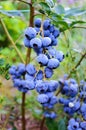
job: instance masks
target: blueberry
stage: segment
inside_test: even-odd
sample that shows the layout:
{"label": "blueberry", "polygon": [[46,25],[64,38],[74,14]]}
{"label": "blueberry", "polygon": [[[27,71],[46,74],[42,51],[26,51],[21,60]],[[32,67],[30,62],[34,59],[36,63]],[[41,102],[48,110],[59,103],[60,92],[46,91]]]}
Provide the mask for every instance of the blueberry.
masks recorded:
{"label": "blueberry", "polygon": [[54,58],[51,59],[50,58],[47,66],[51,69],[57,69],[55,68],[59,67],[60,64],[58,60]]}
{"label": "blueberry", "polygon": [[51,34],[52,33],[54,32],[54,25],[50,24],[49,28],[48,28]]}
{"label": "blueberry", "polygon": [[41,48],[42,44],[41,40],[38,38],[33,38],[30,42],[30,46],[33,48]]}
{"label": "blueberry", "polygon": [[36,37],[36,30],[34,28],[30,27],[28,27],[25,31],[25,36],[28,40],[32,40],[31,39]]}
{"label": "blueberry", "polygon": [[57,97],[55,96],[53,96],[50,100],[50,102],[49,103],[53,105],[57,103],[58,101]]}
{"label": "blueberry", "polygon": [[40,18],[36,18],[34,21],[34,25],[39,28],[41,27],[41,19]]}
{"label": "blueberry", "polygon": [[51,39],[49,37],[46,37],[42,38],[42,46],[44,47],[48,47],[51,43]]}
{"label": "blueberry", "polygon": [[86,112],[86,104],[84,103],[82,103],[82,105],[80,109],[82,113]]}
{"label": "blueberry", "polygon": [[48,19],[46,20],[44,20],[43,25],[43,29],[46,30],[49,28],[50,24],[50,20]]}
{"label": "blueberry", "polygon": [[39,94],[37,98],[38,102],[43,103],[47,103],[49,99],[49,97],[45,94],[40,94],[40,96]]}
{"label": "blueberry", "polygon": [[62,51],[56,51],[55,58],[59,60],[59,62],[62,62],[64,58],[64,55]]}
{"label": "blueberry", "polygon": [[20,63],[18,66],[18,71],[21,75],[25,73],[25,64]]}
{"label": "blueberry", "polygon": [[44,30],[43,33],[44,37],[48,37],[50,35],[50,31],[48,30]]}
{"label": "blueberry", "polygon": [[37,92],[42,93],[46,92],[48,89],[48,85],[46,81],[44,81],[38,80],[35,87],[36,87]]}
{"label": "blueberry", "polygon": [[51,44],[52,46],[56,46],[58,44],[58,40],[54,38]]}
{"label": "blueberry", "polygon": [[34,65],[30,64],[29,63],[26,67],[26,71],[31,75],[34,75],[36,73],[36,69]]}
{"label": "blueberry", "polygon": [[15,75],[17,67],[16,66],[12,66],[9,70],[9,72],[11,75]]}
{"label": "blueberry", "polygon": [[84,121],[80,123],[81,128],[84,130],[86,130],[86,121]]}
{"label": "blueberry", "polygon": [[19,79],[14,79],[13,84],[14,82],[14,87],[20,87],[21,83],[21,80]]}
{"label": "blueberry", "polygon": [[44,112],[44,116],[47,118],[55,119],[57,116],[55,112]]}
{"label": "blueberry", "polygon": [[25,80],[34,80],[34,76],[33,75],[29,75],[27,72],[25,75]]}
{"label": "blueberry", "polygon": [[38,34],[40,30],[40,28],[36,27],[33,29],[35,29]]}
{"label": "blueberry", "polygon": [[42,54],[43,50],[43,48],[34,48],[34,52],[35,51],[37,55]]}
{"label": "blueberry", "polygon": [[36,76],[37,81],[38,80],[42,80],[43,78],[43,71],[41,70],[39,70]]}
{"label": "blueberry", "polygon": [[56,53],[56,50],[55,49],[51,47],[52,48],[48,48],[48,53],[53,57],[55,57]]}
{"label": "blueberry", "polygon": [[51,78],[53,74],[53,70],[47,67],[46,67],[44,71],[45,73],[45,77],[47,78]]}
{"label": "blueberry", "polygon": [[43,65],[47,65],[48,61],[48,59],[46,55],[45,54],[41,54],[37,57],[37,61],[38,63]]}
{"label": "blueberry", "polygon": [[60,32],[59,30],[55,28],[53,34],[55,38],[59,36]]}
{"label": "blueberry", "polygon": [[25,84],[24,88],[27,88],[29,90],[33,90],[35,88],[35,84],[33,80],[25,80],[26,83]]}
{"label": "blueberry", "polygon": [[24,43],[25,47],[29,47],[27,48],[31,47],[30,44],[30,40],[25,37],[24,39]]}
{"label": "blueberry", "polygon": [[52,92],[57,90],[58,86],[58,82],[54,80],[52,80],[48,82],[48,87],[49,85],[48,90],[50,92]]}
{"label": "blueberry", "polygon": [[78,88],[77,84],[75,85],[71,84],[70,86],[70,90],[69,95],[72,97],[76,96],[78,92]]}

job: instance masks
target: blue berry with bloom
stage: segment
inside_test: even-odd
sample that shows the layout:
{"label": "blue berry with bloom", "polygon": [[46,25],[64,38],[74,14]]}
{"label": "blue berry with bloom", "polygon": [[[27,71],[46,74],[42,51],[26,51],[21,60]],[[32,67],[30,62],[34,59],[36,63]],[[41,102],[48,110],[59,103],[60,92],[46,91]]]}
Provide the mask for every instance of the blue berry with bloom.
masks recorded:
{"label": "blue berry with bloom", "polygon": [[44,111],[44,116],[47,118],[55,119],[57,116],[55,112],[50,112],[46,111],[45,113]]}
{"label": "blue berry with bloom", "polygon": [[49,58],[48,65],[47,66],[51,69],[57,69],[55,68],[59,67],[60,64],[58,60],[54,58],[50,59]]}
{"label": "blue berry with bloom", "polygon": [[11,66],[10,70],[9,68],[9,72],[11,75],[15,75],[16,73],[16,71],[17,67],[13,65],[14,66]]}
{"label": "blue berry with bloom", "polygon": [[50,24],[50,20],[49,19],[45,19],[47,20],[44,20],[43,25],[43,29],[46,30],[49,28]]}
{"label": "blue berry with bloom", "polygon": [[25,73],[26,69],[25,68],[25,64],[21,63],[20,63],[17,68],[19,73],[21,74],[21,75]]}
{"label": "blue berry with bloom", "polygon": [[40,18],[36,18],[34,21],[34,25],[38,28],[42,27],[41,26],[41,22],[42,22]]}
{"label": "blue berry with bloom", "polygon": [[25,47],[26,47],[30,48],[31,46],[30,45],[30,41],[26,36],[24,39],[24,43]]}
{"label": "blue berry with bloom", "polygon": [[43,33],[44,37],[48,37],[50,35],[50,31],[48,30],[43,30]]}
{"label": "blue berry with bloom", "polygon": [[32,75],[36,74],[36,69],[34,65],[32,64],[28,64],[26,67],[26,72],[28,72],[28,74]]}
{"label": "blue berry with bloom", "polygon": [[31,75],[27,73],[25,75],[25,80],[34,80],[35,79],[34,75]]}
{"label": "blue berry with bloom", "polygon": [[26,88],[28,90],[33,90],[35,87],[35,82],[32,80],[25,80],[25,83],[24,88]]}
{"label": "blue berry with bloom", "polygon": [[42,65],[47,65],[48,61],[48,57],[44,54],[39,54],[41,55],[37,56],[37,62]]}
{"label": "blue berry with bloom", "polygon": [[62,62],[64,58],[64,55],[62,51],[56,51],[55,58],[59,60],[59,62]]}
{"label": "blue berry with bloom", "polygon": [[59,30],[55,28],[53,34],[55,38],[59,36],[60,32]]}
{"label": "blue berry with bloom", "polygon": [[38,80],[36,83],[35,89],[36,87],[37,92],[41,93],[45,93],[48,89],[48,85],[47,81]]}
{"label": "blue berry with bloom", "polygon": [[54,25],[50,24],[49,28],[48,28],[51,34],[52,33],[54,32]]}
{"label": "blue berry with bloom", "polygon": [[84,130],[86,130],[86,121],[82,121],[84,122],[80,122],[80,127]]}
{"label": "blue berry with bloom", "polygon": [[47,67],[44,69],[45,77],[47,78],[51,78],[53,74],[53,70]]}
{"label": "blue berry with bloom", "polygon": [[45,94],[40,94],[39,96],[38,94],[37,101],[40,103],[47,103],[49,99],[49,97]]}
{"label": "blue berry with bloom", "polygon": [[48,90],[50,92],[52,92],[57,90],[58,88],[58,82],[54,80],[52,80],[48,82],[48,87],[49,85]]}
{"label": "blue berry with bloom", "polygon": [[42,46],[44,47],[48,47],[51,43],[51,39],[49,37],[46,37],[42,38]]}
{"label": "blue berry with bloom", "polygon": [[43,72],[44,71],[40,70],[37,72],[36,79],[38,80],[42,80],[44,76],[43,77]]}
{"label": "blue berry with bloom", "polygon": [[36,33],[37,33],[35,29],[32,27],[28,27],[25,31],[25,36],[28,40],[32,40],[31,39],[36,37]]}
{"label": "blue berry with bloom", "polygon": [[42,44],[41,40],[38,38],[34,38],[30,40],[30,46],[33,48],[41,48]]}

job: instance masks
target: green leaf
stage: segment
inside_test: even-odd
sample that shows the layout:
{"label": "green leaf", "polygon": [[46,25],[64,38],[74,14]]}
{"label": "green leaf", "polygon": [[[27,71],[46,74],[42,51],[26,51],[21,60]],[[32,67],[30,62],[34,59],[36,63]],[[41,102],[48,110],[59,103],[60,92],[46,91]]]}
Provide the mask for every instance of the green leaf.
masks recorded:
{"label": "green leaf", "polygon": [[0,66],[3,66],[5,62],[6,61],[2,58],[0,58]]}
{"label": "green leaf", "polygon": [[84,21],[78,20],[80,21],[73,21],[70,25],[70,27],[72,27],[77,24],[82,24],[86,23],[85,21]]}
{"label": "green leaf", "polygon": [[45,1],[52,9],[54,6],[54,4],[53,0],[45,0]]}
{"label": "green leaf", "polygon": [[60,119],[58,122],[58,130],[66,130],[66,126],[65,121],[64,119]]}
{"label": "green leaf", "polygon": [[[58,130],[58,126],[56,121],[52,119],[46,119],[46,124],[49,129],[50,130]],[[62,130],[61,128],[60,130]]]}
{"label": "green leaf", "polygon": [[65,13],[65,17],[76,16],[81,15],[86,13],[86,10],[84,10],[80,8],[71,8],[73,9],[66,10]]}
{"label": "green leaf", "polygon": [[58,5],[54,7],[54,12],[57,14],[64,14],[65,12],[65,10],[63,6],[62,5]]}
{"label": "green leaf", "polygon": [[60,21],[53,21],[56,27],[59,27],[61,32],[65,31],[65,30],[69,29],[69,27],[68,23],[62,20],[58,20]]}
{"label": "green leaf", "polygon": [[19,17],[23,17],[23,13],[28,13],[30,11],[28,10],[12,10],[8,11],[4,10],[0,10],[0,13],[5,15],[9,17],[18,16]]}
{"label": "green leaf", "polygon": [[50,8],[48,4],[44,2],[40,2],[39,4],[41,5],[41,9],[45,12],[47,12],[49,15],[50,11]]}

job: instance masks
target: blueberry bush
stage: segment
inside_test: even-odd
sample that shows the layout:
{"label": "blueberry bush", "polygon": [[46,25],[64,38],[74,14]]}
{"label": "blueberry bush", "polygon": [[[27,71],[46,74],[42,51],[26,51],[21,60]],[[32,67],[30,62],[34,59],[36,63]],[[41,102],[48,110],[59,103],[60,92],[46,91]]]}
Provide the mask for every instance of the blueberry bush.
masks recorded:
{"label": "blueberry bush", "polygon": [[8,1],[1,1],[0,12],[0,32],[1,30],[0,39],[0,101],[1,107],[0,113],[1,117],[0,121],[1,121],[0,129],[3,130],[40,130],[86,130],[86,68],[86,47],[85,43],[86,25],[86,15],[85,5],[80,1],[75,0],[70,0],[66,2],[59,1],[53,0],[39,0],[35,1],[33,0],[29,1],[21,0],[12,1],[6,0]]}

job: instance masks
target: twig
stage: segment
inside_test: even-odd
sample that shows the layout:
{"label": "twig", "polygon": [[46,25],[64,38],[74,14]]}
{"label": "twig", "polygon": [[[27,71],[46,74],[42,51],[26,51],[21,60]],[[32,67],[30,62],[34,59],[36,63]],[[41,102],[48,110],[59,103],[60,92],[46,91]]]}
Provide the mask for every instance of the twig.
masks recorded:
{"label": "twig", "polygon": [[58,96],[62,89],[63,89],[64,85],[65,84],[59,81],[61,85],[59,89],[55,95]]}
{"label": "twig", "polygon": [[69,78],[72,72],[75,71],[78,66],[80,66],[80,65],[82,61],[86,55],[86,51],[81,57],[77,64],[72,68],[68,77]]}
{"label": "twig", "polygon": [[44,125],[45,121],[46,118],[44,116],[41,122],[40,129],[41,130],[43,130]]}
{"label": "twig", "polygon": [[1,24],[8,39],[13,46],[17,53],[20,59],[24,64],[25,62],[20,52],[16,46],[15,43],[9,33],[3,20],[1,18],[0,20]]}
{"label": "twig", "polygon": [[22,2],[26,4],[30,5],[32,4],[28,2],[23,0],[16,0]]}

